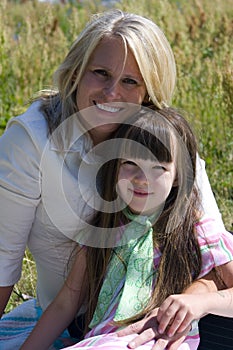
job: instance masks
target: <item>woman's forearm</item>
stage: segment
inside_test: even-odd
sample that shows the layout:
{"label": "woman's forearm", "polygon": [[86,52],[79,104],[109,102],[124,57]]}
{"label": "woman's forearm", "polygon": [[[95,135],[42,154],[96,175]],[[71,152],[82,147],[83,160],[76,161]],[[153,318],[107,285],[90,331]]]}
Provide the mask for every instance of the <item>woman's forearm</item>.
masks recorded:
{"label": "woman's forearm", "polygon": [[[193,320],[198,319],[211,312],[209,310],[213,307],[211,295],[217,293],[217,287],[215,283],[212,279],[212,271],[209,274],[202,278],[193,282],[182,294],[172,295],[167,298],[158,309],[157,319],[159,323],[159,332],[163,334],[169,325],[168,335],[173,336],[177,331],[182,332],[188,327]],[[206,295],[209,295],[208,301],[208,305],[206,302]]]}
{"label": "woman's forearm", "polygon": [[205,296],[205,300],[207,312],[213,314],[226,317],[233,317],[233,288],[231,288],[207,294]]}
{"label": "woman's forearm", "polygon": [[216,292],[218,289],[215,282],[214,281],[213,276],[211,271],[209,274],[202,278],[195,281],[188,287],[186,289],[184,292],[184,294],[199,294],[203,293]]}

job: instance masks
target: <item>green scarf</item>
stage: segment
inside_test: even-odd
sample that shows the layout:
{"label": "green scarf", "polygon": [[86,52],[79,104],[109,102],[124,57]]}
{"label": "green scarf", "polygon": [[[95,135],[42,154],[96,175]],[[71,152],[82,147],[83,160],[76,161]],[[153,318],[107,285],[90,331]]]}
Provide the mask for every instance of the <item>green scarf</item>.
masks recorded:
{"label": "green scarf", "polygon": [[127,208],[123,212],[125,216],[131,220],[124,231],[124,235],[132,237],[132,233],[137,232],[136,239],[131,239],[125,246],[119,246],[115,249],[109,264],[108,268],[98,299],[96,309],[89,327],[92,328],[97,325],[103,320],[112,300],[113,295],[118,291],[114,304],[118,304],[114,319],[114,321],[118,321],[126,319],[135,315],[141,311],[147,304],[152,292],[153,274],[153,230],[151,221],[153,217],[142,216],[132,214]]}

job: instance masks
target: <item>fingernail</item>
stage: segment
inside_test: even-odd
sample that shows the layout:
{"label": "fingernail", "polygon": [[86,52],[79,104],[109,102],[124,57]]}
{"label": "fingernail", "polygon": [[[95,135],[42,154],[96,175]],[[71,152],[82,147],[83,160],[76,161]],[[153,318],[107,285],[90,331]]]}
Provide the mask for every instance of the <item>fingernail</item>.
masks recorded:
{"label": "fingernail", "polygon": [[128,344],[130,348],[135,348],[136,346],[135,342],[133,341]]}

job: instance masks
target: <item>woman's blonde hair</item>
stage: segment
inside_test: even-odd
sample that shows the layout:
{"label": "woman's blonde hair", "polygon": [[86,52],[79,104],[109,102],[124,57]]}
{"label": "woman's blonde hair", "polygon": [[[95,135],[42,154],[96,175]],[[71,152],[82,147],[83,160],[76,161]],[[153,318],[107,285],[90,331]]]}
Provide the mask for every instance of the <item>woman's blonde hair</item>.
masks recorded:
{"label": "woman's blonde hair", "polygon": [[97,46],[103,38],[116,36],[121,38],[127,52],[128,48],[134,56],[146,86],[147,92],[147,99],[159,109],[169,105],[174,91],[176,80],[176,66],[173,53],[169,43],[161,29],[152,21],[144,17],[134,14],[122,12],[121,10],[111,10],[98,15],[94,15],[91,20],[76,39],[66,57],[57,70],[54,75],[55,84],[57,87],[61,104],[59,120],[58,124],[72,114],[77,112],[76,93],[80,80],[84,73],[91,56]]}

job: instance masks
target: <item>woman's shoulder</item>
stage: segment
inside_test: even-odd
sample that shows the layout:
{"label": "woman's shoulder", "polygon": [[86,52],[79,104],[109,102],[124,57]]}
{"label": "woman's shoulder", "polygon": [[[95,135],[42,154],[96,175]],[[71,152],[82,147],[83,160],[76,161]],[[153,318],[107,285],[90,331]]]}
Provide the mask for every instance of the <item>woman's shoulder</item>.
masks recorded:
{"label": "woman's shoulder", "polygon": [[20,141],[20,135],[22,135],[26,143],[26,138],[35,144],[40,148],[46,144],[48,140],[48,130],[47,123],[40,109],[41,103],[39,100],[32,103],[26,111],[20,115],[11,118],[8,122],[5,133],[11,135],[17,135]]}
{"label": "woman's shoulder", "polygon": [[9,121],[7,125],[7,128],[16,123],[21,125],[25,128],[27,129],[27,128],[32,130],[39,127],[42,128],[46,127],[47,130],[47,123],[41,110],[40,109],[41,105],[41,101],[37,100],[32,103],[25,112],[15,117],[12,117]]}

